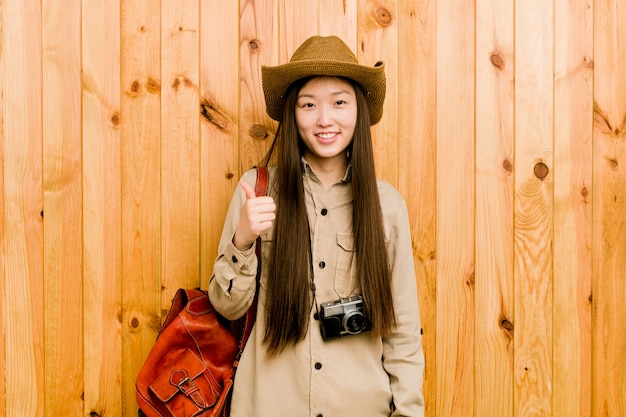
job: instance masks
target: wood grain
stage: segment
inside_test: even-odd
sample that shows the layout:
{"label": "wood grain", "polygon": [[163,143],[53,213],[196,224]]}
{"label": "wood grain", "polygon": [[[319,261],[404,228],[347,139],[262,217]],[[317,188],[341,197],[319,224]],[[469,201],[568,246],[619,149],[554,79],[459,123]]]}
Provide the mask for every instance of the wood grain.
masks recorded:
{"label": "wood grain", "polygon": [[120,53],[120,1],[101,0],[89,2],[88,7],[82,7],[82,27],[90,27],[90,35],[82,41],[82,137],[86,139],[82,150],[83,188],[83,227],[84,347],[84,415],[110,416],[114,414],[110,410],[122,410],[121,387],[122,376],[121,325],[122,306],[121,243],[121,172],[120,144],[121,140]]}
{"label": "wood grain", "polygon": [[199,288],[199,233],[200,185],[199,100],[199,1],[162,1],[161,28],[161,74],[162,79],[161,98],[162,151],[161,170],[161,264],[162,308],[168,310],[177,288]]}
{"label": "wood grain", "polygon": [[399,167],[412,167],[408,169],[399,168],[398,189],[405,199],[409,214],[419,300],[420,314],[423,333],[422,341],[426,365],[422,390],[426,400],[425,416],[435,416],[436,390],[436,302],[436,118],[436,108],[430,104],[436,101],[436,35],[435,31],[436,9],[434,1],[398,1],[398,44],[403,46],[398,54],[398,103],[397,118],[398,132],[397,136],[398,162]]}
{"label": "wood grain", "polygon": [[436,415],[465,417],[473,414],[475,398],[467,393],[474,391],[475,302],[474,297],[475,273],[475,240],[474,219],[475,215],[474,168],[475,161],[474,112],[475,91],[474,82],[474,31],[475,22],[474,17],[475,3],[471,1],[437,3],[437,95],[436,99],[437,123],[437,194],[436,209],[437,227],[437,329],[436,366],[437,390]]}
{"label": "wood grain", "polygon": [[334,0],[319,0],[319,35],[324,36],[334,35],[339,37],[354,51],[356,51],[357,35],[357,15],[359,0],[344,0],[341,2]]}
{"label": "wood grain", "polygon": [[288,0],[280,0],[278,3],[278,23],[277,27],[278,31],[278,57],[280,63],[288,63],[293,53],[305,40],[312,36],[319,34],[318,27],[321,17],[321,12],[319,9],[319,0],[311,0],[304,2],[295,2]]}
{"label": "wood grain", "polygon": [[[0,220],[0,300],[7,300],[5,285],[6,276],[5,257],[5,220],[4,215],[5,211],[4,174],[4,166],[5,148],[4,144],[5,140],[4,121],[0,116]],[[5,393],[5,395],[0,396],[0,417],[6,417],[6,345],[5,318],[5,313],[4,308],[0,308],[0,333],[3,337],[0,341],[0,392]],[[4,115],[5,102],[4,101],[5,94],[4,89],[4,77],[0,77],[0,111],[0,115]],[[4,9],[0,4],[0,45],[4,45],[4,35],[3,31],[4,25]],[[4,68],[7,66],[4,54],[0,54],[0,68]]]}
{"label": "wood grain", "polygon": [[515,16],[515,35],[518,39],[523,36],[525,40],[522,44],[516,43],[515,62],[515,149],[514,276],[515,298],[514,321],[515,325],[514,344],[514,386],[515,416],[523,417],[530,416],[551,415],[553,386],[552,375],[552,341],[553,299],[552,252],[554,203],[553,120],[553,2],[540,0],[516,1]]}
{"label": "wood grain", "polygon": [[626,93],[626,81],[623,70],[626,64],[625,28],[626,10],[620,1],[597,2],[594,11],[595,36],[594,41],[594,80],[593,171],[593,247],[592,262],[593,266],[592,287],[593,302],[592,314],[592,415],[611,417],[623,416],[626,412],[626,308],[624,301],[626,297],[626,212]]}
{"label": "wood grain", "polygon": [[476,309],[475,324],[475,416],[513,416],[513,343],[515,331],[513,273],[513,236],[514,176],[514,98],[515,94],[514,71],[514,6],[512,2],[485,1],[477,3],[476,18],[477,31],[476,48],[476,259],[475,294]]}
{"label": "wood grain", "polygon": [[3,196],[4,200],[3,223],[4,294],[2,306],[4,318],[6,407],[2,412],[7,416],[44,416],[45,409],[44,358],[43,275],[44,265],[43,241],[42,136],[42,57],[40,53],[30,53],[42,49],[42,19],[40,3],[36,1],[3,2],[3,46],[2,51],[3,73],[3,165],[4,169]]}
{"label": "wood grain", "polygon": [[261,82],[261,66],[285,63],[304,39],[315,34],[340,36],[366,65],[385,60],[388,86],[383,119],[374,129],[377,172],[403,193],[410,215],[426,360],[424,390],[427,417],[620,416],[626,414],[626,263],[626,172],[626,79],[625,10],[620,1],[498,0],[314,0],[302,3],[283,0],[200,1],[92,0],[52,2],[0,0],[0,185],[0,288],[3,340],[0,356],[0,416],[136,416],[135,378],[154,341],[174,290],[180,286],[207,288],[229,200],[242,172],[262,160],[277,126],[266,114]]}
{"label": "wood grain", "polygon": [[43,283],[44,287],[45,389],[45,416],[67,416],[78,415],[83,412],[83,303],[83,287],[82,260],[83,248],[81,151],[82,147],[81,124],[81,24],[80,3],[67,1],[57,2],[42,2],[42,14],[47,18],[42,21],[43,45],[43,112],[43,167],[42,178],[44,205],[44,260]]}
{"label": "wood grain", "polygon": [[554,280],[553,353],[553,413],[554,417],[591,416],[591,332],[592,216],[592,156],[593,66],[593,9],[590,1],[574,2],[556,0],[555,5],[555,28],[554,141],[554,258],[552,264]]}
{"label": "wood grain", "polygon": [[239,8],[237,2],[227,2],[220,0],[201,1],[200,10],[200,113],[200,172],[200,222],[201,226],[200,243],[200,288],[207,288],[215,259],[223,224],[232,194],[241,174],[239,167],[239,66],[238,54],[232,52],[238,50],[239,40],[238,26],[231,23],[239,19]]}
{"label": "wood grain", "polygon": [[275,133],[277,123],[269,118],[265,111],[265,104],[261,81],[261,65],[273,66],[282,63],[279,58],[280,49],[279,38],[279,27],[275,24],[278,20],[278,6],[275,0],[258,1],[244,0],[240,2],[240,18],[239,35],[240,39],[239,52],[240,93],[239,110],[240,123],[239,138],[239,165],[242,172],[258,164],[268,150]]}
{"label": "wood grain", "polygon": [[136,415],[135,382],[136,376],[153,344],[160,326],[162,313],[161,284],[162,271],[161,254],[162,235],[161,229],[161,105],[160,43],[161,35],[160,8],[150,0],[138,1],[121,0],[121,92],[122,119],[121,128],[121,193],[122,279],[122,413],[126,416]]}
{"label": "wood grain", "polygon": [[397,20],[397,5],[395,0],[358,0],[358,16],[357,57],[362,65],[373,66],[379,61],[383,61],[385,65],[386,86],[387,86],[382,120],[372,128],[373,144],[377,178],[390,182],[394,186],[398,185],[398,166],[396,162],[399,156],[398,141],[391,139],[396,136],[397,128],[397,70],[398,53],[397,48],[387,47],[397,44],[398,29]]}

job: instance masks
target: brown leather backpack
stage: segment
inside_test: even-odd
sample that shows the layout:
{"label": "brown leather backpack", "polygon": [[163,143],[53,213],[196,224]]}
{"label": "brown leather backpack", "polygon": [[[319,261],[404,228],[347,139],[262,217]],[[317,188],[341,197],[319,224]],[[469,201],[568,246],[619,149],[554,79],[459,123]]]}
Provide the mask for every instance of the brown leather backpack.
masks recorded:
{"label": "brown leather backpack", "polygon": [[[136,395],[141,414],[150,417],[213,417],[229,415],[231,392],[238,362],[256,319],[256,311],[261,263],[260,249],[261,243],[257,238],[256,253],[258,258],[257,279],[257,289],[253,302],[245,316],[234,322],[230,322],[218,314],[211,304],[206,291],[191,289],[179,289],[174,297],[171,308],[156,340],[136,379]],[[267,191],[268,177],[267,168],[257,168],[256,196],[265,195]]]}

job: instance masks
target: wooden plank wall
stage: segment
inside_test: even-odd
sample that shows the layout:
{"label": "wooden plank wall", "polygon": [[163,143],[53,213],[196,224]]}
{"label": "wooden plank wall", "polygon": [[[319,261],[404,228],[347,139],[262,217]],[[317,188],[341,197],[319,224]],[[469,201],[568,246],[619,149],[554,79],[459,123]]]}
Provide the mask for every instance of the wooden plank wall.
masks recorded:
{"label": "wooden plank wall", "polygon": [[626,57],[626,8],[620,0],[307,0],[81,0],[0,0],[0,185],[0,329],[0,416],[136,416],[134,379],[152,345],[177,287],[206,287],[229,199],[241,173],[261,159],[277,127],[265,114],[259,67],[283,63],[307,36],[336,34],[343,38],[365,64],[386,61],[388,89],[384,118],[374,129],[377,171],[404,194],[410,213],[426,358],[425,393],[428,417],[587,417],[620,417],[626,415]]}

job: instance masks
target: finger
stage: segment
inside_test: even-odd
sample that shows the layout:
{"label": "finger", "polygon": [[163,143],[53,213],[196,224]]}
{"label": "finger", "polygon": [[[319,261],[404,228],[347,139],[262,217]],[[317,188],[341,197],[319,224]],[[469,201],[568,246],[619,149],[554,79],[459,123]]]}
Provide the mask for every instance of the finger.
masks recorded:
{"label": "finger", "polygon": [[261,197],[257,197],[254,202],[255,203],[248,206],[255,212],[260,214],[267,213],[274,213],[276,210],[276,206],[272,197],[266,196]]}
{"label": "finger", "polygon": [[239,183],[240,185],[243,189],[246,195],[246,199],[256,198],[256,194],[254,188],[250,184],[243,180],[242,179]]}

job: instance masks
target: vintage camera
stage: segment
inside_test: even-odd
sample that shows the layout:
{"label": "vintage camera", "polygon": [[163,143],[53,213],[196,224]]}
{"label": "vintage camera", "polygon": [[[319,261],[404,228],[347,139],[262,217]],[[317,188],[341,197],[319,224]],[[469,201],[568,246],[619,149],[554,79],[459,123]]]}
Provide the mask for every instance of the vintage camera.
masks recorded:
{"label": "vintage camera", "polygon": [[371,329],[371,325],[363,314],[363,301],[361,295],[354,295],[352,296],[320,304],[320,321],[321,333],[324,340],[334,339],[346,335],[357,334]]}

